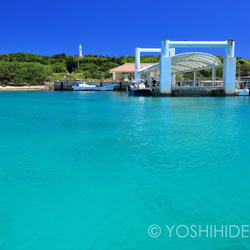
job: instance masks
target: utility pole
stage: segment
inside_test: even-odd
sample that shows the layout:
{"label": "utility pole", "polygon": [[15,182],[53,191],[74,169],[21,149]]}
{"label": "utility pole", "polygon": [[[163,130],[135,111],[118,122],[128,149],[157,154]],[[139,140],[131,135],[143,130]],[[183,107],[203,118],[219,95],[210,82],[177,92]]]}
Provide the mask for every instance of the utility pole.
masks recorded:
{"label": "utility pole", "polygon": [[7,60],[9,63],[9,54],[7,54]]}

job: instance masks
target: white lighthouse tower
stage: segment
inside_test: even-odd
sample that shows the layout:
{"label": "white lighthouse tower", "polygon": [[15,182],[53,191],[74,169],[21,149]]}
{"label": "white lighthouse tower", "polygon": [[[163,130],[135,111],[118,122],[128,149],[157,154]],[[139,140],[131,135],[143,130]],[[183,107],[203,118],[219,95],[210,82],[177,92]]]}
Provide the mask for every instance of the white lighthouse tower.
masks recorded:
{"label": "white lighthouse tower", "polygon": [[80,58],[84,57],[82,55],[82,47],[80,43],[79,48],[79,58]]}

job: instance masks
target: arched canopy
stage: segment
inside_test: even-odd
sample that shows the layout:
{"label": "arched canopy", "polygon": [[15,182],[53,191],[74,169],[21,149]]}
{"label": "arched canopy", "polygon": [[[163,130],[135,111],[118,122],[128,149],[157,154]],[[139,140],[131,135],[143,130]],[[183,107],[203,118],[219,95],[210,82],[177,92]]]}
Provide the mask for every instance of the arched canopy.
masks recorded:
{"label": "arched canopy", "polygon": [[[171,57],[171,73],[175,74],[178,73],[182,73],[189,72],[206,69],[216,67],[221,67],[223,66],[220,60],[216,57],[210,54],[198,52],[192,52],[188,53],[182,53]],[[156,64],[151,66],[147,66],[140,69],[139,71],[140,73],[145,72],[153,72],[151,71],[159,70],[160,64],[158,63]]]}

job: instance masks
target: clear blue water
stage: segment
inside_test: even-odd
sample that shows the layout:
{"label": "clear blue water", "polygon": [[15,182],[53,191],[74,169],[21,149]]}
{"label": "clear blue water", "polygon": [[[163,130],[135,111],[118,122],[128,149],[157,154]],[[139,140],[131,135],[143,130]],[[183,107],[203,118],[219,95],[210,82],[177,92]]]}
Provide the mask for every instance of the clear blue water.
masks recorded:
{"label": "clear blue water", "polygon": [[[250,225],[250,161],[249,155],[250,123],[250,101],[248,97],[208,98],[171,98],[127,97],[125,93],[115,92],[0,92],[0,249],[14,250],[19,249],[57,250],[80,249],[134,249],[138,250],[157,249],[250,249],[249,238],[213,238],[169,237],[166,225]],[[148,233],[148,227],[154,223],[161,227],[162,233],[158,238],[151,238]]]}

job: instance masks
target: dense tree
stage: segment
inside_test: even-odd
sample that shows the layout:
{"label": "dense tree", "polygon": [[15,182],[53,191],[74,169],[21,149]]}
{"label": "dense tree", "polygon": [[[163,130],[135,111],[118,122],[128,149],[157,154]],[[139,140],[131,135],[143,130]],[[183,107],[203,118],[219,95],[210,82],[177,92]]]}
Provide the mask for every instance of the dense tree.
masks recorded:
{"label": "dense tree", "polygon": [[[86,54],[83,58],[79,58],[78,55],[73,56],[69,56],[63,53],[51,56],[47,56],[25,53],[21,53],[12,53],[0,55],[0,83],[17,82],[37,83],[42,82],[49,77],[52,79],[55,74],[56,79],[61,77],[67,73],[69,78],[75,77],[70,73],[76,73],[81,74],[81,77],[85,79],[92,79],[109,78],[113,75],[109,73],[110,69],[117,67],[125,63],[135,63],[135,56],[127,56],[111,57],[108,55],[104,56],[102,55]],[[250,75],[250,61],[241,58],[237,58],[237,75],[245,76]],[[146,55],[141,57],[141,63],[157,63],[160,59],[160,54],[157,57]],[[197,77],[211,77],[212,73],[212,69],[205,69],[207,70],[198,71]],[[216,68],[217,76],[222,77],[223,73],[222,68]],[[184,74],[184,77],[189,78],[193,78],[193,72]],[[223,56],[217,56],[222,61],[223,63]],[[78,60],[79,62],[79,69],[78,66]]]}
{"label": "dense tree", "polygon": [[67,57],[66,54],[62,53],[61,54],[57,54],[52,56],[53,58],[57,59],[57,60],[62,62],[63,60],[64,62]]}
{"label": "dense tree", "polygon": [[0,82],[5,84],[6,83],[11,82],[13,79],[12,73],[15,72],[18,67],[18,63],[8,62],[0,61]]}
{"label": "dense tree", "polygon": [[20,83],[43,83],[45,80],[46,76],[52,75],[52,71],[50,67],[39,63],[21,62],[23,63],[13,62],[1,62],[0,60],[0,82],[5,84],[9,82]]}
{"label": "dense tree", "polygon": [[72,73],[75,68],[76,70],[77,65],[77,61],[72,57],[68,57],[66,61],[66,67],[69,73]]}
{"label": "dense tree", "polygon": [[53,64],[52,65],[52,69],[54,73],[60,73],[62,72],[67,73],[67,71],[66,67],[64,63],[57,62]]}

